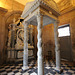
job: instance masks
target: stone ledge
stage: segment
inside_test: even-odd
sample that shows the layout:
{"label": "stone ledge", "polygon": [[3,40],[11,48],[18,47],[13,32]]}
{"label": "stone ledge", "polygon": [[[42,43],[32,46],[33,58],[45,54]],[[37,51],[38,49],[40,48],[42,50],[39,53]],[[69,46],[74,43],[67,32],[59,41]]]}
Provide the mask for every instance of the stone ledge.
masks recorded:
{"label": "stone ledge", "polygon": [[5,13],[9,11],[8,10],[2,7],[0,7],[0,11]]}

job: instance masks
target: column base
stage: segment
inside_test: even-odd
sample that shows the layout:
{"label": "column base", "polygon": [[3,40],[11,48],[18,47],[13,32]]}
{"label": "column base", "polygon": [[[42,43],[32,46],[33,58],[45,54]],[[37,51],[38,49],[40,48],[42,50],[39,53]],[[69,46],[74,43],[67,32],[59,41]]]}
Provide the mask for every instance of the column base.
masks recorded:
{"label": "column base", "polygon": [[28,66],[24,66],[23,65],[22,70],[25,70],[29,68]]}
{"label": "column base", "polygon": [[59,69],[55,68],[53,69],[60,74],[63,72],[63,69]]}

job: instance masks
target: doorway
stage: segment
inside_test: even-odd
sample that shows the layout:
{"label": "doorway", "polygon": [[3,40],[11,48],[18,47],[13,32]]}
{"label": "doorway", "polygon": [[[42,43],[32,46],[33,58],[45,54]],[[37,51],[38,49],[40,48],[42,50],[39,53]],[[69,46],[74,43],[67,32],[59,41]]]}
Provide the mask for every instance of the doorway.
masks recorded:
{"label": "doorway", "polygon": [[67,25],[65,25],[59,26],[58,31],[59,35],[57,36],[59,37],[60,49],[61,59],[64,60],[72,61],[72,51],[71,40],[70,27],[68,23]]}

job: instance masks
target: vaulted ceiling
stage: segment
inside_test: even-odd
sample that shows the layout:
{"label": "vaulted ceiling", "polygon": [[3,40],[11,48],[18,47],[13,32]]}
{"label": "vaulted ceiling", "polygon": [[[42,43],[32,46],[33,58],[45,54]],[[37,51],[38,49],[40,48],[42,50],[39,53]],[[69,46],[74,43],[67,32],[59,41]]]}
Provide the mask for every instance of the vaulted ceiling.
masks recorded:
{"label": "vaulted ceiling", "polygon": [[[33,1],[35,0],[14,0],[24,5],[26,5],[27,2]],[[56,3],[60,1],[61,0],[54,0]]]}

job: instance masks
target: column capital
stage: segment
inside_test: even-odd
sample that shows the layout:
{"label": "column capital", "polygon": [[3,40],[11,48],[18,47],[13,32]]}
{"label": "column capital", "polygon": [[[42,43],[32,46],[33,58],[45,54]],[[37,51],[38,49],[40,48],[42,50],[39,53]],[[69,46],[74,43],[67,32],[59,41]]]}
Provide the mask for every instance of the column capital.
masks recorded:
{"label": "column capital", "polygon": [[60,21],[59,20],[56,20],[52,22],[55,23],[59,24]]}
{"label": "column capital", "polygon": [[27,21],[23,21],[27,24],[29,23]]}
{"label": "column capital", "polygon": [[54,22],[53,20],[54,28],[58,29],[56,28],[58,28],[59,20],[55,20]]}
{"label": "column capital", "polygon": [[36,13],[35,16],[38,17],[42,17],[43,16],[40,11]]}
{"label": "column capital", "polygon": [[30,24],[26,21],[23,21],[22,25],[23,23],[23,25],[28,24],[26,25]]}

